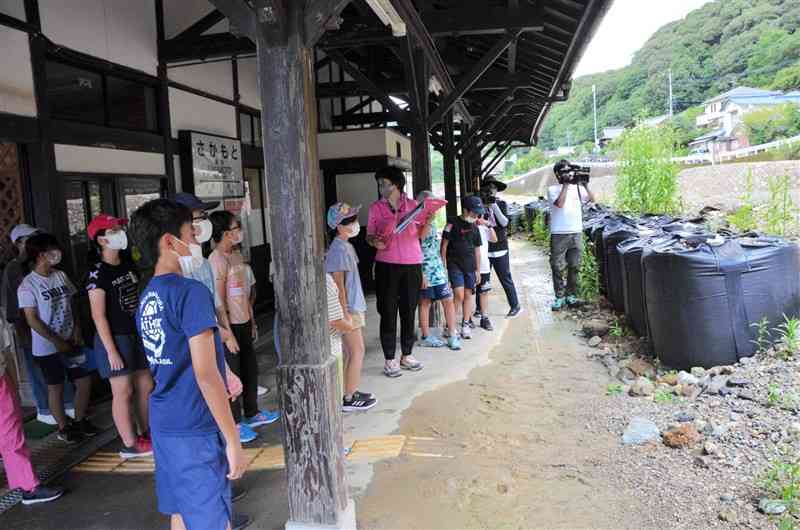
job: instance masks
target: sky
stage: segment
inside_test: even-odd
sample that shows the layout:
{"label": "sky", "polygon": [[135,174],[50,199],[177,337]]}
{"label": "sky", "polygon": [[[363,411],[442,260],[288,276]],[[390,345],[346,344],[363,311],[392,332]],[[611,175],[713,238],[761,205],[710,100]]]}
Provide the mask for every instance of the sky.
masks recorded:
{"label": "sky", "polygon": [[593,39],[587,48],[581,61],[575,71],[574,77],[624,67],[630,63],[633,55],[649,38],[659,28],[669,22],[683,18],[691,11],[709,2],[709,0],[615,0],[611,8],[604,18]]}

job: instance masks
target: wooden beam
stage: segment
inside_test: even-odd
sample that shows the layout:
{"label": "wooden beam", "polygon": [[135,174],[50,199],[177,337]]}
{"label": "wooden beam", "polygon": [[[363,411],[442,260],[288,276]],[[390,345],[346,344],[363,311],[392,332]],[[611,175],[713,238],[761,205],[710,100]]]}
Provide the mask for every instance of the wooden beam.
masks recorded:
{"label": "wooden beam", "polygon": [[342,113],[342,116],[348,116],[356,113],[365,107],[369,106],[376,101],[373,97],[369,96],[359,103],[349,108]]}
{"label": "wooden beam", "polygon": [[350,2],[350,0],[308,0],[306,3],[304,24],[306,45],[310,47],[315,46],[326,30],[328,25],[332,23],[338,18],[340,13]]}
{"label": "wooden beam", "polygon": [[36,142],[39,137],[39,127],[37,118],[28,117],[0,112],[0,141],[4,140],[19,143],[27,143]]}
{"label": "wooden beam", "polygon": [[406,124],[408,120],[406,113],[397,106],[390,98],[388,94],[381,89],[371,80],[355,66],[347,60],[343,53],[337,50],[328,50],[328,55],[363,88],[373,97],[380,102],[384,109],[393,115],[398,123]]}
{"label": "wooden beam", "polygon": [[[519,39],[517,39],[508,47],[507,64],[507,69],[510,74],[514,74],[516,72],[517,50]],[[515,19],[520,19],[521,15],[519,12],[519,0],[508,0],[508,7]]]}
{"label": "wooden beam", "polygon": [[387,123],[396,121],[396,119],[391,113],[385,112],[373,112],[371,113],[360,113],[344,114],[332,117],[333,124],[340,127],[355,125],[371,125]]}
{"label": "wooden beam", "polygon": [[507,104],[509,100],[513,98],[515,91],[514,87],[505,91],[495,102],[488,112],[483,115],[478,123],[465,134],[461,136],[459,143],[456,148],[458,151],[462,151],[470,144],[472,139],[477,133],[485,128],[492,121],[492,116],[496,114]]}
{"label": "wooden beam", "polygon": [[442,10],[426,10],[421,15],[424,23],[431,35],[435,36],[500,34],[506,32],[508,28],[520,28],[524,31],[536,31],[541,32],[543,28],[542,9],[538,7],[526,6],[514,11],[508,7],[489,7],[487,2],[463,2],[464,7]]}
{"label": "wooden beam", "polygon": [[0,13],[0,26],[3,26],[22,31],[28,33],[33,33],[37,32],[37,28],[30,24],[26,22],[11,16],[7,15],[3,13]]}
{"label": "wooden beam", "polygon": [[238,37],[228,33],[223,34],[203,35],[185,39],[168,39],[163,44],[161,58],[164,62],[169,63],[230,57],[247,54],[253,54],[257,51],[255,45],[248,37]]}
{"label": "wooden beam", "polygon": [[413,190],[415,197],[421,190],[430,190],[432,186],[431,171],[429,128],[429,99],[428,80],[430,76],[430,68],[425,56],[421,51],[413,50],[410,60],[411,70],[415,73],[407,80],[416,86],[409,86],[409,92],[416,95],[417,119],[413,120],[411,139],[412,143]]}
{"label": "wooden beam", "polygon": [[489,50],[484,55],[460,81],[458,85],[453,89],[430,117],[430,124],[436,124],[441,120],[445,113],[449,111],[453,106],[477,81],[491,66],[497,59],[508,47],[513,42],[519,37],[521,30],[517,29],[512,29],[504,36]]}
{"label": "wooden beam", "polygon": [[490,162],[486,169],[482,171],[481,180],[486,176],[490,175],[499,162],[504,159],[511,148],[513,141],[509,140],[505,146],[498,154],[492,162]]}
{"label": "wooden beam", "polygon": [[256,37],[256,14],[245,0],[207,0],[228,18],[231,25],[231,33],[235,35],[245,36],[255,43]]}
{"label": "wooden beam", "polygon": [[325,292],[325,276],[320,256],[324,255],[323,187],[319,171],[317,140],[318,131],[314,77],[314,50],[305,43],[303,2],[276,0],[279,4],[258,0],[256,9],[263,13],[265,8],[281,9],[280,16],[261,16],[255,28],[258,51],[259,88],[262,101],[267,102],[262,111],[262,133],[264,149],[264,171],[268,193],[271,241],[294,243],[272,245],[275,291],[291,294],[276,298],[283,359],[278,369],[278,397],[282,412],[284,457],[286,466],[290,526],[355,527],[354,507],[348,499],[345,477],[341,406],[336,359],[331,354],[327,320],[327,307],[319,293]]}
{"label": "wooden beam", "polygon": [[[443,87],[446,95],[454,90],[455,85],[432,37],[426,28],[418,12],[410,0],[389,0],[406,24],[408,32],[413,36],[425,55],[431,67],[432,72]],[[456,105],[456,110],[468,124],[472,124],[474,120],[463,102],[459,101]]]}
{"label": "wooden beam", "polygon": [[209,13],[190,26],[190,27],[173,37],[173,39],[184,39],[197,37],[209,30],[220,22],[225,19],[225,15],[216,8]]}
{"label": "wooden beam", "polygon": [[451,111],[446,114],[442,122],[443,140],[442,150],[444,178],[445,198],[448,202],[446,209],[448,217],[453,217],[457,215],[457,186],[456,163],[456,152],[453,135],[453,116]]}

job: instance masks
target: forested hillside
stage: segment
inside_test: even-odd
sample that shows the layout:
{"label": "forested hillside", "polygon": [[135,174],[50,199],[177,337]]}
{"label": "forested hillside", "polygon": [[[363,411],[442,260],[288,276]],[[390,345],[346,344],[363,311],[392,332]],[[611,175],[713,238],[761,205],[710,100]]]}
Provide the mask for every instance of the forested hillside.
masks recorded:
{"label": "forested hillside", "polygon": [[668,71],[672,68],[675,112],[679,113],[735,86],[744,85],[785,90],[800,88],[800,0],[717,0],[692,12],[684,19],[667,24],[656,32],[634,56],[631,64],[624,68],[575,79],[569,101],[554,106],[540,134],[540,147],[546,149],[569,143],[574,145],[593,140],[592,85],[597,84],[598,127],[630,124],[638,118],[662,115],[668,112]]}

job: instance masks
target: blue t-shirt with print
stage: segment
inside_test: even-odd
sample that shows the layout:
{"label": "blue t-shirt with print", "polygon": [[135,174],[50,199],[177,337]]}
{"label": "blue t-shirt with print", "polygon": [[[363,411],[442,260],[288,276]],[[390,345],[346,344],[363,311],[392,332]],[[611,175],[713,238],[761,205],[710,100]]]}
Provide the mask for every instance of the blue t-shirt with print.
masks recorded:
{"label": "blue t-shirt with print", "polygon": [[434,222],[432,222],[429,234],[421,240],[421,245],[423,256],[422,270],[429,287],[441,285],[448,282],[448,277],[441,259],[440,249],[441,245],[438,228]]}
{"label": "blue t-shirt with print", "polygon": [[150,427],[153,432],[174,435],[195,435],[218,431],[217,425],[203,397],[194,374],[189,346],[189,339],[213,328],[217,365],[223,378],[225,373],[223,350],[217,329],[217,323],[212,295],[202,283],[174,273],[153,277],[141,295],[136,318],[137,325],[148,362],[155,381],[155,387],[150,397]]}
{"label": "blue t-shirt with print", "polygon": [[363,313],[367,311],[367,306],[360,279],[358,264],[358,258],[352,244],[337,237],[332,242],[326,255],[325,264],[325,271],[330,274],[337,272],[345,272],[345,283],[348,306],[348,311],[352,313]]}

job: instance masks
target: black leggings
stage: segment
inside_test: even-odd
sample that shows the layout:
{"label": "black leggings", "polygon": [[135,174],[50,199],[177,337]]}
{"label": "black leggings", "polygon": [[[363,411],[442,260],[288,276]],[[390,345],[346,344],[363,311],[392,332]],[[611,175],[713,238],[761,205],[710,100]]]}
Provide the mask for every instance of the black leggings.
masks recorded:
{"label": "black leggings", "polygon": [[231,328],[240,348],[239,354],[232,354],[226,350],[226,360],[231,369],[241,380],[243,388],[242,395],[231,403],[232,414],[236,423],[240,423],[242,418],[242,409],[244,409],[244,417],[253,417],[259,412],[257,401],[258,379],[258,364],[253,345],[251,322],[243,324],[232,324]]}
{"label": "black leggings", "polygon": [[415,320],[417,304],[422,281],[421,264],[406,265],[375,262],[375,271],[377,306],[380,317],[380,339],[384,355],[386,360],[394,360],[396,352],[397,326],[397,316],[399,311],[401,326],[401,351],[403,356],[411,355],[415,339]]}

